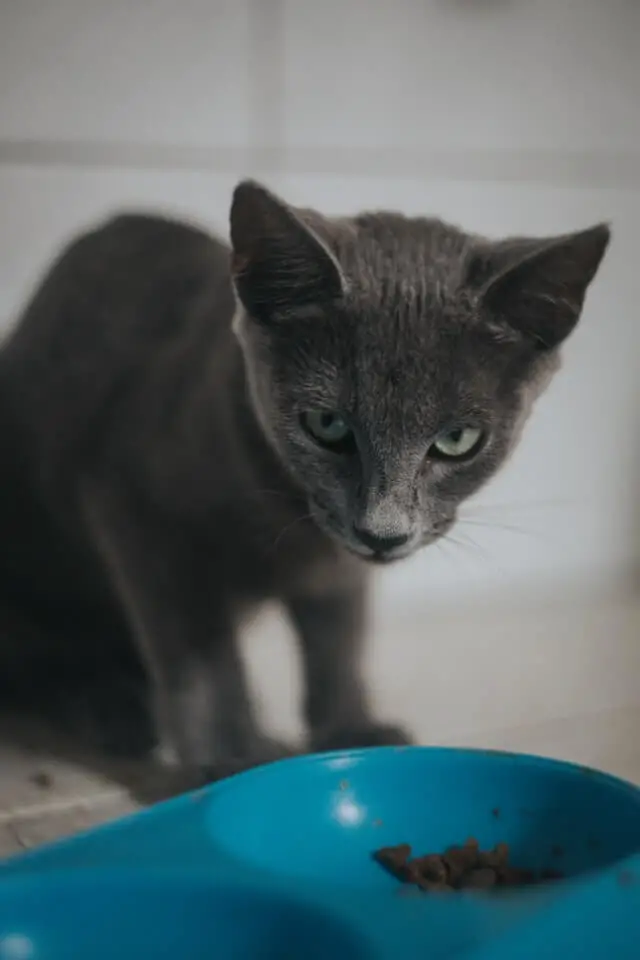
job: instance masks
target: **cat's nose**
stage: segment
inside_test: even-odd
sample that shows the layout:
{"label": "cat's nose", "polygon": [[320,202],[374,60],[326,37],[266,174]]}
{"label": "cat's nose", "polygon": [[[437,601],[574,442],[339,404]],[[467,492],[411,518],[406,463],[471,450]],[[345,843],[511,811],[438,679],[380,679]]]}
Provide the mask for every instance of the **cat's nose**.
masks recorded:
{"label": "cat's nose", "polygon": [[401,534],[393,536],[382,536],[372,533],[361,527],[354,525],[354,532],[359,541],[364,545],[379,554],[388,553],[406,544],[410,538],[408,534]]}

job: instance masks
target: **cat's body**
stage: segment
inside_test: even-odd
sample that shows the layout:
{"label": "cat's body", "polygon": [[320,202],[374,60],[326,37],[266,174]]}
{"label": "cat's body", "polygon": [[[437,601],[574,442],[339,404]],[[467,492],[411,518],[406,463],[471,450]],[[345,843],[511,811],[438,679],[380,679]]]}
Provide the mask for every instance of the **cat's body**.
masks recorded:
{"label": "cat's body", "polygon": [[[533,399],[556,364],[555,348],[573,327],[609,236],[604,227],[560,241],[519,241],[496,248],[438,222],[372,214],[352,221],[329,221],[307,212],[295,213],[256,185],[238,188],[232,217],[233,265],[240,306],[238,317],[228,248],[193,227],[153,217],[121,216],[75,242],[53,267],[0,355],[0,688],[38,690],[34,677],[65,690],[76,673],[81,687],[119,673],[150,686],[157,734],[174,748],[184,765],[222,773],[277,755],[282,750],[257,728],[235,641],[242,620],[267,599],[284,601],[300,637],[307,693],[305,711],[313,747],[401,742],[403,732],[373,721],[360,677],[369,560],[395,559],[447,532],[459,503],[488,479],[512,448]],[[514,327],[492,302],[494,296],[522,311]],[[553,297],[559,332],[547,342]],[[543,287],[539,302],[528,294],[534,281]],[[473,449],[457,454],[467,437]]]}
{"label": "cat's body", "polygon": [[[118,713],[117,689],[135,667],[137,653],[127,619],[105,574],[93,530],[89,530],[81,499],[95,481],[122,492],[128,509],[146,528],[150,568],[157,559],[154,538],[158,533],[188,593],[202,580],[210,603],[231,604],[229,614],[238,623],[264,600],[340,592],[351,582],[363,580],[364,568],[311,523],[307,506],[263,438],[250,408],[240,347],[231,327],[235,307],[227,247],[193,228],[153,217],[125,216],[80,240],[65,256],[32,303],[24,319],[0,355],[0,398],[5,416],[0,484],[0,528],[6,549],[0,551],[0,580],[8,623],[0,640],[0,673],[21,700],[30,693],[43,696],[42,684],[33,685],[34,672],[49,687],[55,675],[62,688],[71,688],[74,671],[81,683],[114,684],[113,710]],[[83,351],[78,368],[69,354],[70,344]],[[197,616],[196,599],[185,610],[187,620]],[[229,706],[243,715],[251,707],[240,702]],[[19,664],[25,690],[13,683]],[[233,670],[225,694],[233,697]]]}

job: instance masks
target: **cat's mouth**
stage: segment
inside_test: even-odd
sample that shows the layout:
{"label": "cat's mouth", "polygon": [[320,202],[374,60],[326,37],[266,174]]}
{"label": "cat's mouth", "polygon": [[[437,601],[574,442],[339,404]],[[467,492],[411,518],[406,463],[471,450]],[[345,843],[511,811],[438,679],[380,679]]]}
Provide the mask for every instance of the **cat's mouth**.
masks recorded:
{"label": "cat's mouth", "polygon": [[455,516],[446,519],[441,521],[431,529],[417,536],[412,536],[400,545],[382,549],[376,549],[365,544],[344,531],[344,526],[331,513],[316,506],[312,511],[315,521],[321,530],[340,546],[354,556],[363,561],[378,566],[386,566],[407,559],[423,548],[439,540],[448,532],[455,522]]}
{"label": "cat's mouth", "polygon": [[340,546],[363,561],[381,566],[390,564],[406,558],[414,553],[421,545],[421,540],[412,538],[400,546],[383,549],[376,549],[367,545],[345,533],[343,525],[327,511],[316,508],[313,512],[315,521],[321,530]]}
{"label": "cat's mouth", "polygon": [[342,537],[337,538],[342,546],[348,550],[351,554],[366,562],[379,566],[386,566],[405,559],[412,555],[419,548],[419,544],[408,549],[401,550],[386,550],[376,551],[369,549],[363,548]]}
{"label": "cat's mouth", "polygon": [[326,506],[317,502],[309,502],[311,514],[318,528],[341,547],[361,560],[379,566],[385,566],[406,559],[425,547],[439,540],[449,532],[456,519],[455,512],[439,518],[427,529],[407,537],[403,542],[380,547],[370,546],[360,538],[356,538],[353,531],[345,529],[344,523]]}
{"label": "cat's mouth", "polygon": [[399,561],[405,559],[413,554],[414,550],[399,554],[379,552],[363,558],[374,565],[385,566]]}

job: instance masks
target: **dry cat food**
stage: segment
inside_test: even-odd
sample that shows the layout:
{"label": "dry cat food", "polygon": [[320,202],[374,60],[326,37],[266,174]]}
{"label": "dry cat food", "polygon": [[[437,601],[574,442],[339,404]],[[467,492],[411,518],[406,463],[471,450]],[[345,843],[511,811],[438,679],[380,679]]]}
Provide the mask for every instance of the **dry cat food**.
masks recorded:
{"label": "dry cat food", "polygon": [[532,871],[516,868],[509,863],[510,850],[506,843],[500,843],[492,850],[482,851],[474,838],[470,838],[463,846],[453,846],[441,854],[431,854],[413,857],[410,845],[404,844],[379,849],[374,854],[375,859],[396,878],[406,884],[411,884],[427,892],[452,892],[458,890],[481,890],[530,885],[541,882],[561,879],[561,873],[550,870],[538,875]]}
{"label": "dry cat food", "polygon": [[50,773],[42,770],[33,773],[30,778],[31,782],[36,786],[43,790],[50,789],[53,785],[53,779]]}

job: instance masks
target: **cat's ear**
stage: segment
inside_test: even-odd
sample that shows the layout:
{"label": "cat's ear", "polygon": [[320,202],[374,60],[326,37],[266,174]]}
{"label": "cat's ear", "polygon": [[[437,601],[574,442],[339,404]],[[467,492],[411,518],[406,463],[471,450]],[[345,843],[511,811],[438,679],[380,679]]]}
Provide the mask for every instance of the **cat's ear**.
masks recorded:
{"label": "cat's ear", "polygon": [[542,349],[552,349],[560,345],[572,331],[580,316],[587,290],[597,271],[610,240],[610,231],[608,225],[600,224],[581,232],[547,239],[505,241],[485,249],[472,266],[476,281],[480,280],[481,302],[490,315],[492,324],[529,339]]}
{"label": "cat's ear", "polygon": [[232,248],[231,271],[238,295],[245,308],[255,319],[265,322],[310,306],[319,306],[339,298],[344,292],[343,279],[338,263],[323,242],[291,208],[264,187],[254,181],[246,180],[238,184],[233,195],[230,217],[230,231]]}

